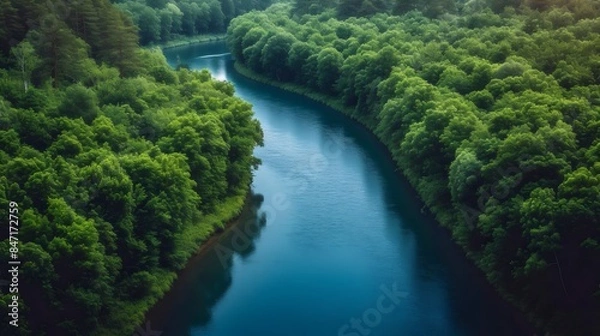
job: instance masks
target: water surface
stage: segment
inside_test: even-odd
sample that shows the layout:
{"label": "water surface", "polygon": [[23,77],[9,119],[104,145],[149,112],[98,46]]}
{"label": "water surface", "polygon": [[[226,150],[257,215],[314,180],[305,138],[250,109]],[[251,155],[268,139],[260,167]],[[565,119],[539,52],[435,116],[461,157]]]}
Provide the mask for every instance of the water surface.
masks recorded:
{"label": "water surface", "polygon": [[[256,213],[252,212],[205,253],[194,259],[173,290],[150,315],[156,328],[164,330],[163,336],[202,335],[220,336],[269,335],[309,336],[332,335],[362,336],[367,335],[405,336],[420,335],[533,335],[522,322],[522,317],[502,301],[450,240],[447,233],[435,225],[430,216],[422,213],[422,205],[381,146],[371,134],[342,115],[306,98],[248,80],[235,72],[231,58],[223,41],[164,50],[172,67],[184,62],[194,69],[207,68],[218,79],[232,81],[239,97],[251,103],[265,133],[265,146],[255,151],[263,163],[255,173],[252,191],[264,196],[264,201],[255,204]],[[261,216],[267,219],[263,222],[256,218]]]}

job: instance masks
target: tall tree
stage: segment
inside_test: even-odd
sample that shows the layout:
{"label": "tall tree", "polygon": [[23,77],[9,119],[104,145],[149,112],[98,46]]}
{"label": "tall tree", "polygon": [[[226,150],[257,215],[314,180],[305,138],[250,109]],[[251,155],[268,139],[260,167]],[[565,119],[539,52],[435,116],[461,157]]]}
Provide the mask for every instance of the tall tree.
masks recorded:
{"label": "tall tree", "polygon": [[55,86],[64,81],[71,82],[75,82],[82,76],[85,71],[85,64],[87,59],[88,49],[88,45],[82,40],[74,35],[62,20],[60,20],[53,14],[48,14],[41,21],[45,23],[38,29],[31,32],[32,43],[36,48],[38,53],[42,58],[43,64],[43,68],[52,78]]}
{"label": "tall tree", "polygon": [[340,70],[343,64],[343,58],[340,52],[333,48],[325,48],[318,54],[318,58],[317,73],[318,71],[317,83],[320,89],[327,93],[334,93],[334,86],[340,75]]}
{"label": "tall tree", "polygon": [[25,36],[26,31],[23,26],[23,21],[19,14],[18,9],[13,4],[11,0],[0,0],[0,50],[7,56],[11,47]]}
{"label": "tall tree", "polygon": [[140,66],[140,59],[138,53],[138,40],[137,29],[129,17],[118,11],[114,10],[103,20],[102,25],[101,42],[98,55],[100,59],[117,68],[123,76],[129,76],[135,75],[138,71]]}
{"label": "tall tree", "polygon": [[261,62],[264,69],[269,69],[271,75],[279,80],[289,80],[292,76],[291,69],[288,68],[287,59],[288,59],[289,51],[292,45],[296,40],[294,36],[288,33],[281,33],[270,37],[262,50]]}
{"label": "tall tree", "polygon": [[41,61],[37,55],[32,45],[27,41],[23,41],[11,49],[11,53],[15,58],[17,65],[18,69],[21,73],[22,78],[25,92],[29,91],[28,90],[32,71],[38,66]]}

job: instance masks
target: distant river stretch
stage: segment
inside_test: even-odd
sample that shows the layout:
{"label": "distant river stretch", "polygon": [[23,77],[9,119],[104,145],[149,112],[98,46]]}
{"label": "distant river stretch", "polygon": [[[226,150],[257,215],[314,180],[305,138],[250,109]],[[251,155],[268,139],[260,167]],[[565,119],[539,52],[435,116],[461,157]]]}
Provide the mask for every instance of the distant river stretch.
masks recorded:
{"label": "distant river stretch", "polygon": [[164,50],[171,66],[184,62],[194,69],[206,68],[218,79],[231,81],[239,97],[251,103],[264,131],[265,146],[255,150],[263,165],[255,172],[253,191],[264,196],[264,201],[257,203],[257,216],[251,214],[207,251],[193,261],[171,291],[150,316],[153,328],[163,330],[162,336],[301,336],[384,336],[533,335],[520,314],[503,302],[451,241],[448,234],[434,223],[431,216],[421,213],[422,206],[385,151],[371,134],[343,116],[322,105],[296,95],[246,79],[235,72],[231,57],[223,41]]}

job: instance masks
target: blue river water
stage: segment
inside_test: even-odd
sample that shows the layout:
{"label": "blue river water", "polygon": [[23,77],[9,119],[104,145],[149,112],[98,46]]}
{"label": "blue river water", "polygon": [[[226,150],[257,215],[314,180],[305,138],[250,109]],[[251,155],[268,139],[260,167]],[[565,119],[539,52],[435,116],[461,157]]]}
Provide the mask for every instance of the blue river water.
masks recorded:
{"label": "blue river water", "polygon": [[216,244],[192,260],[171,291],[149,315],[154,329],[163,330],[163,336],[205,335],[216,336],[276,335],[289,336],[332,336],[499,335],[534,335],[522,315],[502,300],[487,283],[482,275],[452,242],[447,232],[437,226],[396,168],[383,147],[369,132],[335,111],[300,96],[249,80],[236,73],[231,57],[223,41],[168,49],[164,52],[170,64],[184,63],[195,69],[206,68],[218,79],[232,82],[238,96],[251,103],[265,134],[265,145],[254,152],[263,162],[255,174],[252,190],[263,197],[239,224],[219,237]]}

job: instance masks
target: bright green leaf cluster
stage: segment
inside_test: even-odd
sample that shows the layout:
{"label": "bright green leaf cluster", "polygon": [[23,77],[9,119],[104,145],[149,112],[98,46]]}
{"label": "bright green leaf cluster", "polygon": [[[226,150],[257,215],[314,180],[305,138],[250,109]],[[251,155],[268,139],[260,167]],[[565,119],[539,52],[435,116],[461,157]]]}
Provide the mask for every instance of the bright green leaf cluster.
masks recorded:
{"label": "bright green leaf cluster", "polygon": [[[23,33],[18,26],[7,27],[14,36],[22,36],[23,40],[3,52],[5,66],[0,71],[0,203],[5,219],[9,201],[18,202],[22,226],[18,237],[21,242],[19,256],[23,264],[20,276],[22,310],[28,316],[20,326],[20,333],[42,335],[88,335],[108,326],[118,334],[130,334],[140,319],[130,315],[126,320],[115,318],[126,305],[137,305],[140,315],[160,297],[201,241],[231,217],[220,218],[223,207],[229,207],[247,195],[253,170],[259,162],[253,155],[254,146],[262,145],[262,132],[249,104],[235,97],[232,84],[214,80],[207,71],[171,70],[160,51],[141,50],[137,45],[137,37],[129,20],[107,1],[84,1],[75,1],[66,13],[61,8],[29,2],[11,1],[3,14],[42,23]],[[8,324],[7,305],[3,303],[1,334],[12,334],[15,329]],[[0,244],[7,252],[8,240],[3,239]],[[0,259],[6,265],[8,256],[4,253]],[[10,296],[1,295],[0,301],[5,302]]]}

